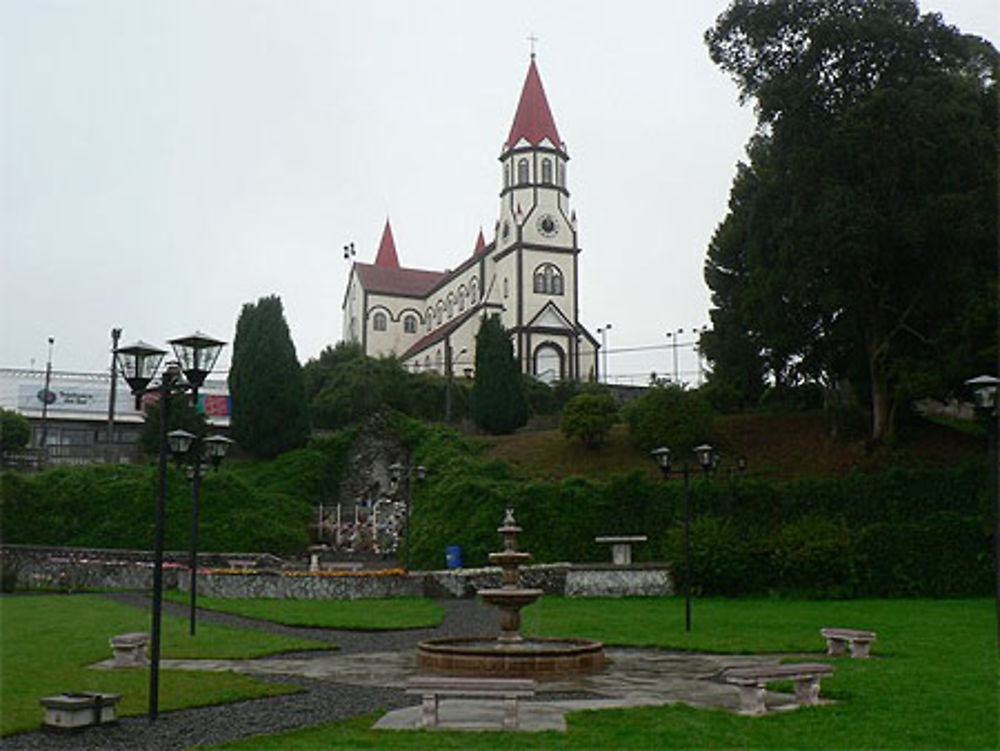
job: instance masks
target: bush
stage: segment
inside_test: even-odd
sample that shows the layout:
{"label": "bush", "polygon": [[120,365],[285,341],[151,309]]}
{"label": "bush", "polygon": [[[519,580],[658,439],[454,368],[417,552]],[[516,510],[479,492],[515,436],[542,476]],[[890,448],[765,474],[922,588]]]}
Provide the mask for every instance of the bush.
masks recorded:
{"label": "bush", "polygon": [[606,394],[582,394],[571,399],[564,409],[561,425],[561,431],[568,439],[577,438],[588,448],[595,449],[603,445],[617,419],[617,408],[612,396]]}
{"label": "bush", "polygon": [[0,450],[5,451],[16,451],[24,448],[30,440],[31,428],[29,421],[23,416],[16,412],[0,408]]}
{"label": "bush", "polygon": [[689,452],[694,446],[711,441],[712,411],[706,400],[697,391],[687,391],[676,384],[652,387],[644,394],[625,405],[623,412],[629,428],[629,433],[644,451],[650,451],[661,446],[667,446],[679,456],[690,456]]}

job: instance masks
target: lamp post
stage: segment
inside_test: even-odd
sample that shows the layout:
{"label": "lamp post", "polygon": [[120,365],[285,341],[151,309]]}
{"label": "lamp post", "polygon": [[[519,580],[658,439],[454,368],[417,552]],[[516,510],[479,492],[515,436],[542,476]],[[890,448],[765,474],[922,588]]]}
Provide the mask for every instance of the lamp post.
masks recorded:
{"label": "lamp post", "polygon": [[201,385],[214,365],[223,343],[199,333],[171,341],[177,360],[167,364],[160,376],[159,384],[153,388],[149,387],[165,355],[165,351],[142,341],[115,350],[117,366],[135,398],[136,410],[140,406],[142,394],[151,392],[158,394],[160,407],[158,474],[158,490],[155,510],[153,582],[150,651],[149,704],[148,715],[150,722],[157,720],[158,713],[162,599],[162,581],[167,471],[168,427],[171,397]]}
{"label": "lamp post", "polygon": [[[690,489],[690,470],[688,464],[684,462],[681,469],[681,473],[683,480],[684,502],[683,555],[685,610],[685,632],[691,632],[690,534],[690,518],[691,514]],[[706,443],[693,449],[706,476],[711,471],[713,464],[718,465],[718,453],[713,451],[712,447]],[[671,451],[668,447],[662,446],[651,452],[665,480],[669,479],[672,470],[671,463]]]}
{"label": "lamp post", "polygon": [[454,362],[460,358],[467,352],[467,348],[463,347],[453,358],[450,337],[446,337],[444,342],[445,350],[446,379],[445,400],[445,423],[450,424],[452,416],[452,400],[453,378]]}
{"label": "lamp post", "polygon": [[601,346],[604,361],[603,366],[604,383],[608,383],[608,362],[607,339],[607,331],[613,328],[611,323],[607,323],[603,326],[598,328],[597,331],[601,336],[602,345]]}
{"label": "lamp post", "polygon": [[411,557],[411,525],[412,489],[414,479],[421,481],[426,477],[427,469],[424,465],[416,465],[408,466],[397,462],[389,465],[391,488],[395,497],[399,497],[402,486],[405,478],[405,490],[403,497],[405,508],[405,568],[409,572]]}
{"label": "lamp post", "polygon": [[114,420],[116,403],[117,381],[115,374],[115,353],[117,349],[122,332],[121,328],[111,328],[112,350],[112,356],[110,378],[110,388],[108,410],[108,426],[107,441],[108,447],[106,461],[113,462],[111,444],[114,444]]}
{"label": "lamp post", "polygon": [[996,581],[996,600],[998,635],[998,648],[1000,648],[1000,499],[998,499],[998,462],[997,451],[998,421],[1000,414],[998,407],[998,390],[1000,379],[989,375],[982,375],[966,381],[966,385],[971,388],[977,417],[984,423],[987,437],[989,490],[994,522],[994,557]]}
{"label": "lamp post", "polygon": [[203,464],[206,460],[216,471],[234,441],[221,435],[212,435],[202,439],[186,430],[178,429],[168,432],[168,441],[171,452],[178,465],[188,463],[188,477],[192,482],[192,497],[189,558],[189,635],[194,636],[196,632],[197,569],[200,488]]}

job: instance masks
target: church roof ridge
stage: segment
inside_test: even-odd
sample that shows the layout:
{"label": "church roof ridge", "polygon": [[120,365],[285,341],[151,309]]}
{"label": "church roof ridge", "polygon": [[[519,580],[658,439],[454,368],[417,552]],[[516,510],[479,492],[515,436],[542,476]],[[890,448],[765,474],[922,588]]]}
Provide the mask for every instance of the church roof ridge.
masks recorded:
{"label": "church roof ridge", "polygon": [[375,261],[373,265],[385,268],[400,268],[400,265],[391,228],[389,219],[387,217]]}
{"label": "church roof ridge", "polygon": [[558,133],[544,90],[533,55],[525,79],[516,113],[503,150],[513,148],[522,138],[532,145],[537,146],[546,138],[557,148],[563,148],[564,145]]}

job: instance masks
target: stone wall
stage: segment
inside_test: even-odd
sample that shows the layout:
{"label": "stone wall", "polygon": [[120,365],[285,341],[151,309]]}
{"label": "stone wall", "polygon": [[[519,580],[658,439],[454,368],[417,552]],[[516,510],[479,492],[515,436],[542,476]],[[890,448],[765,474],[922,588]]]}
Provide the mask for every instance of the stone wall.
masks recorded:
{"label": "stone wall", "polygon": [[[423,584],[420,576],[411,576],[401,572],[397,574],[370,574],[287,572],[260,571],[244,573],[198,573],[198,594],[206,597],[227,598],[305,599],[355,599],[409,597],[423,597]],[[183,591],[189,591],[189,578],[187,570],[179,572],[178,587]]]}
{"label": "stone wall", "polygon": [[[473,597],[478,589],[501,587],[501,569],[496,567],[418,572],[370,572],[366,574],[293,570],[282,560],[265,554],[206,554],[198,559],[207,568],[229,568],[232,561],[256,562],[257,569],[245,572],[207,572],[199,574],[199,593],[210,598],[347,599],[408,597],[454,598]],[[72,591],[87,589],[150,589],[152,585],[152,554],[147,551],[110,550],[10,545],[0,547],[4,585],[21,589],[56,589]],[[626,567],[604,564],[578,565],[559,563],[530,566],[521,569],[520,586],[541,589],[544,594],[577,597],[600,596],[666,596],[675,593],[667,565],[657,564],[636,564]],[[174,551],[164,555],[164,588],[188,591],[187,553]]]}

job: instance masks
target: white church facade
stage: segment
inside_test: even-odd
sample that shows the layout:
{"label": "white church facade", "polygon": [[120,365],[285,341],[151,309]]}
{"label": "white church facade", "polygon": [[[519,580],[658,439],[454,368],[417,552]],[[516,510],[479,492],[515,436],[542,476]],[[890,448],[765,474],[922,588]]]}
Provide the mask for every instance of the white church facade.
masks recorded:
{"label": "white church facade", "polygon": [[369,356],[396,355],[408,369],[472,374],[476,336],[483,315],[498,315],[510,335],[522,371],[548,382],[559,380],[598,380],[598,342],[578,320],[579,303],[577,218],[570,207],[566,175],[569,157],[556,129],[533,55],[514,118],[500,157],[502,173],[501,206],[492,241],[487,244],[481,230],[472,254],[448,272],[401,267],[388,220],[373,264],[353,262],[342,305],[344,341],[357,342]]}

